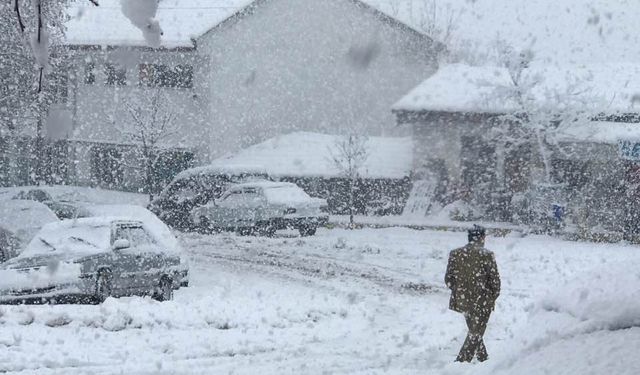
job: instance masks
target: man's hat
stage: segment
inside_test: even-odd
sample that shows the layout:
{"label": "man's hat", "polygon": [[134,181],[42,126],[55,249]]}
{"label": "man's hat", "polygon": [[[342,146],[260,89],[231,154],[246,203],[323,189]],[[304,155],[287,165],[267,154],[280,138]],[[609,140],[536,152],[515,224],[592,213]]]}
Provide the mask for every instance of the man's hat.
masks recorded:
{"label": "man's hat", "polygon": [[486,229],[483,227],[476,224],[475,223],[472,229],[471,227],[468,231],[468,235],[469,241],[472,241],[486,236]]}

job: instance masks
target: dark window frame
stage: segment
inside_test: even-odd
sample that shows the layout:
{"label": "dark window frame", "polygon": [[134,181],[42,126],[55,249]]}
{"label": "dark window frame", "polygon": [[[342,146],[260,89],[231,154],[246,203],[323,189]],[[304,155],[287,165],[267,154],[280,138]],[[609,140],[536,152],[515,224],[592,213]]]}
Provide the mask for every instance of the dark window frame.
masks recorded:
{"label": "dark window frame", "polygon": [[111,63],[107,63],[104,68],[105,78],[105,85],[114,86],[125,86],[127,83],[126,72],[126,68]]}

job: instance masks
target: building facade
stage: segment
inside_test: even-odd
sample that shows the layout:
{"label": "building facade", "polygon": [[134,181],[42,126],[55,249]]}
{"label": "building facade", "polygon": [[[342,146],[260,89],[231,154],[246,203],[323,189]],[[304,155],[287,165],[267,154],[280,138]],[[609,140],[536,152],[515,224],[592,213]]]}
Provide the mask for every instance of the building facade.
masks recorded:
{"label": "building facade", "polygon": [[171,134],[155,144],[157,158],[165,167],[168,160],[179,160],[156,178],[159,186],[181,168],[208,163],[216,158],[278,135],[296,130],[309,130],[335,134],[389,135],[397,133],[389,107],[397,97],[434,71],[436,47],[429,38],[385,15],[363,2],[354,0],[303,1],[297,0],[239,0],[223,14],[216,9],[195,14],[192,9],[209,9],[195,0],[161,2],[158,20],[169,28],[160,48],[147,48],[140,31],[132,27],[115,6],[87,7],[69,21],[66,42],[59,52],[66,55],[65,92],[52,108],[46,128],[48,141],[64,142],[69,160],[65,182],[139,191],[144,170],[140,160],[140,139],[131,135],[140,127],[132,111],[149,112],[149,97],[162,96],[162,114],[172,117]]}

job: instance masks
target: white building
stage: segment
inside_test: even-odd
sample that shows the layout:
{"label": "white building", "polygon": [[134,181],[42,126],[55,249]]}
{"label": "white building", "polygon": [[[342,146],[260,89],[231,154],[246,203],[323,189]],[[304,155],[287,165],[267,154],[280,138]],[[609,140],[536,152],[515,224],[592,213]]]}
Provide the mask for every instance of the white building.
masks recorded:
{"label": "white building", "polygon": [[[127,159],[129,151],[121,150],[129,141],[119,129],[131,129],[133,121],[128,107],[135,107],[159,90],[166,99],[166,109],[174,115],[178,131],[160,145],[181,154],[183,160],[199,164],[283,133],[298,130],[338,133],[356,132],[371,135],[395,135],[394,118],[389,109],[395,100],[435,71],[435,46],[428,37],[372,8],[365,0],[226,0],[215,1],[193,0],[166,0],[161,2],[157,17],[164,32],[160,49],[147,48],[141,33],[120,12],[118,0],[102,0],[99,7],[74,2],[67,27],[66,44],[70,50],[71,68],[68,101],[63,107],[71,121],[56,121],[50,133],[83,146],[76,149],[75,183],[90,183],[135,186],[139,176],[135,170],[113,164],[115,158]],[[116,176],[101,176],[119,168]]]}

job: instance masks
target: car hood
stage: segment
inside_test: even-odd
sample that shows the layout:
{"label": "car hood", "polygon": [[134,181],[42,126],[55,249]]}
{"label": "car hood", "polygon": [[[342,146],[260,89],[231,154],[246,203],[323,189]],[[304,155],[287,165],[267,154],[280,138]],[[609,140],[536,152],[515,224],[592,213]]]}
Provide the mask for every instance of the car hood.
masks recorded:
{"label": "car hood", "polygon": [[11,291],[40,290],[42,289],[78,283],[81,273],[81,264],[73,262],[69,259],[62,259],[56,256],[43,257],[21,258],[4,263],[0,269],[0,294],[11,293]]}
{"label": "car hood", "polygon": [[20,269],[40,267],[52,267],[60,263],[74,263],[79,262],[86,258],[86,254],[65,253],[63,254],[56,254],[48,255],[44,254],[40,255],[35,255],[27,257],[20,257],[14,258],[0,265],[0,270],[13,269]]}

